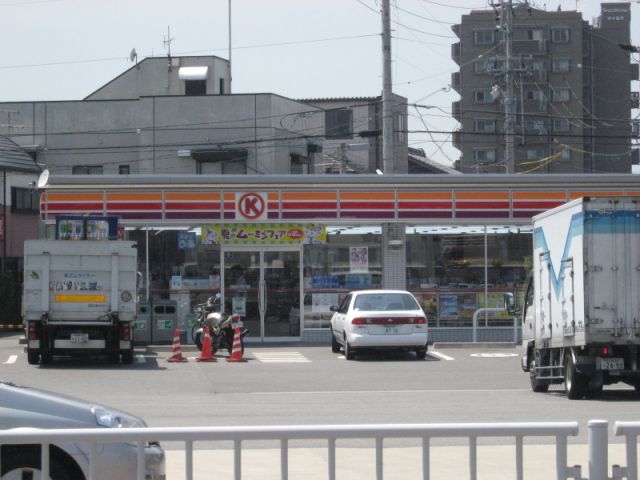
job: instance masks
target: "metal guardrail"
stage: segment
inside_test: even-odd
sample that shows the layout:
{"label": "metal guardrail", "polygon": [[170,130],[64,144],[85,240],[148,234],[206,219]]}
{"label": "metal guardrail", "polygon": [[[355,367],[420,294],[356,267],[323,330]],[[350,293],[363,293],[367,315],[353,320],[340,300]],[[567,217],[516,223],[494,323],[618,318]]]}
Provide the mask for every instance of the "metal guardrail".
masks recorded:
{"label": "metal guardrail", "polygon": [[615,423],[614,430],[615,436],[624,436],[625,438],[627,466],[623,467],[613,465],[613,479],[627,478],[629,480],[638,480],[638,456],[637,452],[638,438],[640,435],[640,422],[619,422]]}
{"label": "metal guardrail", "polygon": [[[477,343],[477,334],[479,326],[478,321],[481,315],[487,317],[494,313],[504,313],[508,311],[503,308],[478,308],[474,313],[472,320],[472,339],[473,343]],[[518,343],[518,320],[515,315],[511,315],[513,322],[513,339],[514,343]]]}
{"label": "metal guardrail", "polygon": [[[546,422],[542,423],[486,423],[383,425],[224,427],[89,429],[21,429],[0,431],[0,444],[37,444],[41,445],[79,443],[88,445],[90,454],[90,480],[96,480],[95,457],[99,444],[130,442],[137,444],[137,480],[145,480],[144,448],[147,441],[159,441],[184,442],[186,479],[193,480],[193,452],[194,442],[211,441],[229,441],[233,443],[234,480],[242,480],[242,442],[254,440],[275,440],[280,442],[280,479],[288,480],[289,470],[289,440],[326,440],[328,456],[327,471],[329,480],[336,480],[336,441],[346,439],[375,439],[375,467],[377,480],[383,480],[383,452],[385,439],[417,439],[422,441],[422,480],[430,480],[430,443],[432,439],[453,438],[467,438],[469,450],[469,476],[471,480],[477,480],[477,439],[493,437],[513,438],[515,442],[515,475],[518,480],[523,480],[523,461],[524,439],[530,437],[551,437],[555,439],[556,467],[556,479],[563,480],[569,478],[580,479],[580,466],[567,467],[567,437],[578,435],[578,422]],[[42,478],[48,478],[50,462],[48,448],[41,448]]]}

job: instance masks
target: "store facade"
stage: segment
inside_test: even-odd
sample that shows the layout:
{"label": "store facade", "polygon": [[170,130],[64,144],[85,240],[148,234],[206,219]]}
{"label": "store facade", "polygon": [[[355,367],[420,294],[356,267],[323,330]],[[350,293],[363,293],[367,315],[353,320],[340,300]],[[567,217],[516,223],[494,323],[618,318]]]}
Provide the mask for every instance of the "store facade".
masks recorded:
{"label": "store facade", "polygon": [[514,297],[519,307],[531,265],[532,237],[531,216],[580,196],[640,195],[640,182],[630,175],[519,176],[364,175],[342,176],[227,176],[179,175],[171,177],[149,176],[50,176],[41,194],[41,216],[49,237],[54,237],[56,220],[65,215],[117,217],[122,238],[137,241],[140,277],[139,297],[152,302],[174,302],[180,328],[187,330],[193,319],[193,307],[217,291],[222,294],[226,312],[240,313],[253,341],[265,342],[291,340],[320,343],[329,339],[330,307],[350,290],[366,288],[407,288],[420,300],[429,318],[431,338],[436,341],[513,341],[519,334],[513,318],[501,309],[506,295]]}

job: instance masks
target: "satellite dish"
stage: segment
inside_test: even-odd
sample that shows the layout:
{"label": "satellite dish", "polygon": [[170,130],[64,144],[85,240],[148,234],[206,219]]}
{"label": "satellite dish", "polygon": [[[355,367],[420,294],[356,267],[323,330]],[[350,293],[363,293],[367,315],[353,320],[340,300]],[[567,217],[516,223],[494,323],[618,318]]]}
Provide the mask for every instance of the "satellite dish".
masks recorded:
{"label": "satellite dish", "polygon": [[37,188],[39,189],[43,189],[47,186],[49,178],[49,170],[45,169],[40,175],[37,182]]}
{"label": "satellite dish", "polygon": [[130,53],[130,55],[129,57],[131,62],[137,61],[137,53],[135,48],[133,48]]}

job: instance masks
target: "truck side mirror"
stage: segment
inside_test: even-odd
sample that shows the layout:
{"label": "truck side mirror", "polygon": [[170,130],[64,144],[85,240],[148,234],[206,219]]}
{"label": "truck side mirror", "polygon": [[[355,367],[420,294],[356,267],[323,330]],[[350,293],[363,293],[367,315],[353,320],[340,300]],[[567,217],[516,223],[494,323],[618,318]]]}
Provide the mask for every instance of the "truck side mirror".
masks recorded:
{"label": "truck side mirror", "polygon": [[510,292],[506,292],[508,293],[504,293],[504,309],[511,314],[514,314],[516,309],[515,306],[515,296]]}

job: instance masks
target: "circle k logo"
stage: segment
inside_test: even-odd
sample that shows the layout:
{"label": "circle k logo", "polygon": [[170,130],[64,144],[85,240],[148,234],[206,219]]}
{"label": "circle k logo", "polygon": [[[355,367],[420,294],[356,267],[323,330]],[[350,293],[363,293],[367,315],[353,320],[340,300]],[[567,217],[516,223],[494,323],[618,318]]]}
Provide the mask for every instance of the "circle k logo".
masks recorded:
{"label": "circle k logo", "polygon": [[264,196],[259,193],[249,192],[247,193],[241,194],[237,204],[237,210],[240,216],[248,220],[252,220],[261,219],[264,215],[266,211],[266,202]]}

